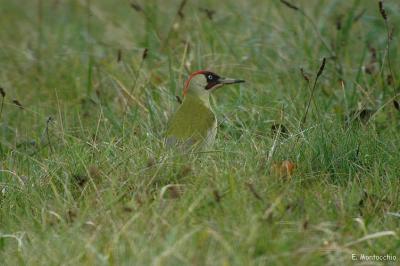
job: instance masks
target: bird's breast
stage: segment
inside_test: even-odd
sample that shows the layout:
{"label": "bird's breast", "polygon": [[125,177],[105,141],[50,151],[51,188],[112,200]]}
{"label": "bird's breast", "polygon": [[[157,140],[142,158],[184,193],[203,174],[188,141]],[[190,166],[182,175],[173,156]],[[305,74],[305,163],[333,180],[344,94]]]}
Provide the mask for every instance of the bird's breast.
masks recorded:
{"label": "bird's breast", "polygon": [[189,98],[184,101],[170,121],[169,127],[167,131],[167,139],[186,142],[186,141],[195,142],[205,141],[208,142],[215,139],[217,124],[216,118],[212,110],[201,101],[194,99]]}

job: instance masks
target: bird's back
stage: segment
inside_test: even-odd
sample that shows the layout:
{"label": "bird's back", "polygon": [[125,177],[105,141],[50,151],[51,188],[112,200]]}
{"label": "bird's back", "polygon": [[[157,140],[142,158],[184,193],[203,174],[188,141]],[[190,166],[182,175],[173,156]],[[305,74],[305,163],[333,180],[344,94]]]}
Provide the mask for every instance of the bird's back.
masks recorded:
{"label": "bird's back", "polygon": [[186,97],[185,99],[171,119],[169,123],[166,135],[167,137],[167,145],[171,146],[178,143],[184,143],[192,146],[196,144],[205,143],[209,144],[215,138],[216,128],[216,119],[214,114],[210,108],[204,104],[204,102],[195,97]]}

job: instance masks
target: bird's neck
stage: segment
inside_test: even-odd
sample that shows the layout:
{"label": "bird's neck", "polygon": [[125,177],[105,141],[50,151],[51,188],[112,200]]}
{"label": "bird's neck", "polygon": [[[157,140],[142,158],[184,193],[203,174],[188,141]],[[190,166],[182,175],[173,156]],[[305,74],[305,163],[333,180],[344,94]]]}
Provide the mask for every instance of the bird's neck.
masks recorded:
{"label": "bird's neck", "polygon": [[189,90],[187,94],[184,99],[184,101],[189,101],[187,102],[194,101],[198,101],[205,105],[206,107],[210,108],[209,93],[200,93],[193,91],[195,90],[191,91]]}

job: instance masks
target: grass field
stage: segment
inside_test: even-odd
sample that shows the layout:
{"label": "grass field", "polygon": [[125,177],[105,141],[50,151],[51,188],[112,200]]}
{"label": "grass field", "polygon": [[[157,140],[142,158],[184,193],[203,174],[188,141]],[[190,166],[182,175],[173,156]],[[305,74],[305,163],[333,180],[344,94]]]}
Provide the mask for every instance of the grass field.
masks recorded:
{"label": "grass field", "polygon": [[[400,116],[397,96],[400,84],[400,63],[399,44],[400,6],[397,0],[386,0],[380,12],[377,0],[293,0],[287,5],[278,0],[226,1],[182,1],[34,0],[0,0],[0,81],[2,106],[0,120],[0,265],[350,265],[361,262],[352,260],[352,254],[397,256],[397,261],[375,261],[371,264],[397,264],[400,260]],[[179,105],[175,96],[181,94],[183,83],[190,73],[199,69],[210,69],[224,76],[246,79],[246,83],[216,90],[211,100],[219,122],[219,133],[211,151],[182,154],[166,150],[162,142],[168,119]],[[306,119],[303,118],[310,98],[310,106]]]}

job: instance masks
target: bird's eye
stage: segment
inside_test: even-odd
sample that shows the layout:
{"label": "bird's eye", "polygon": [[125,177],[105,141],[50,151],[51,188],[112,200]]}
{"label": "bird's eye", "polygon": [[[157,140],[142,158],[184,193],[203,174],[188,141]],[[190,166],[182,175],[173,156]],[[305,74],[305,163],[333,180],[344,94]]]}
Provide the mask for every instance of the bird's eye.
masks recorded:
{"label": "bird's eye", "polygon": [[210,73],[210,75],[208,75],[208,79],[211,80],[213,79],[213,77]]}

